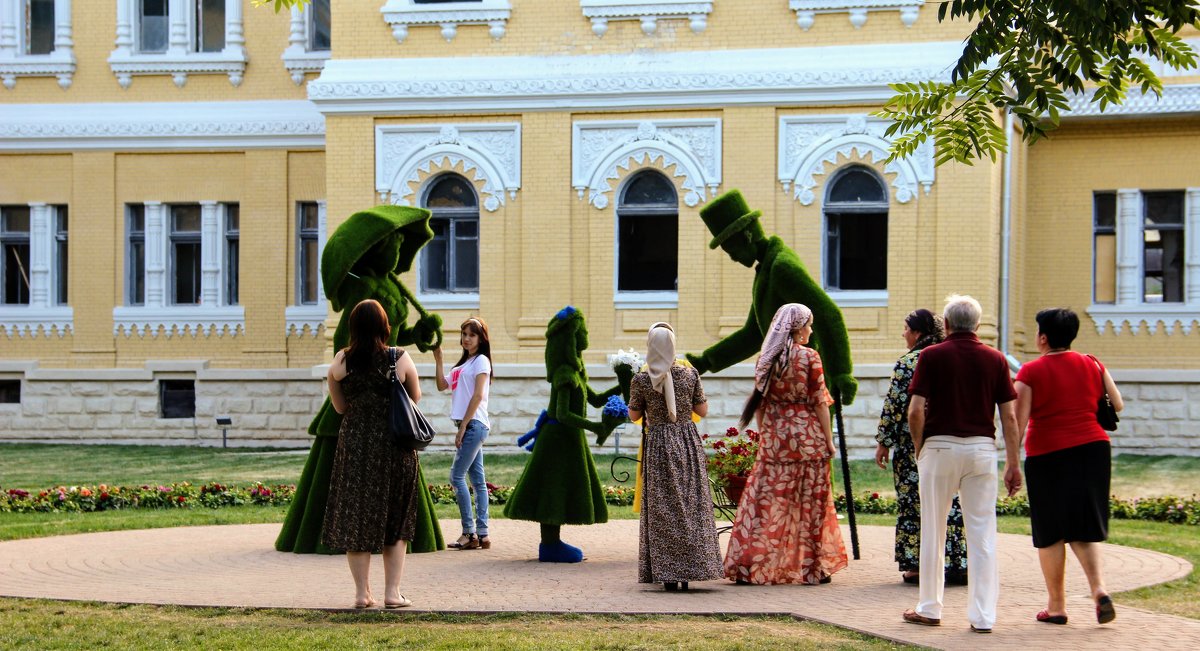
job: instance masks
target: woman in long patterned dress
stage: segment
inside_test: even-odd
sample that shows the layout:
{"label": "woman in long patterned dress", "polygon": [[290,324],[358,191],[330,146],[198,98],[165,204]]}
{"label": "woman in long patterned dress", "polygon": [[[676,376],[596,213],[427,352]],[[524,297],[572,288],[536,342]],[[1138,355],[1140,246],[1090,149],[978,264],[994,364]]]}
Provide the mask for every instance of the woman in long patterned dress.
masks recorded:
{"label": "woman in long patterned dress", "polygon": [[[375,606],[368,579],[371,552],[383,552],[385,579],[384,607],[391,608],[407,607],[413,603],[399,592],[407,544],[412,539],[416,529],[418,490],[418,457],[416,451],[398,448],[391,443],[386,422],[390,401],[391,348],[386,345],[390,329],[386,313],[379,302],[367,299],[356,305],[350,316],[350,347],[338,352],[328,372],[331,405],[342,415],[323,526],[323,543],[331,549],[345,550],[356,590],[355,609]],[[399,349],[394,371],[415,403],[422,397],[417,372],[411,357]]]}
{"label": "woman in long patterned dress", "polygon": [[[908,425],[907,412],[909,401],[908,388],[921,350],[946,338],[939,318],[927,309],[918,309],[906,316],[903,337],[910,350],[896,362],[888,392],[885,398],[877,434],[876,464],[885,470],[891,452],[898,511],[895,533],[895,558],[904,582],[916,585],[919,581],[920,539],[920,505],[918,489],[918,474],[913,443]],[[945,561],[946,583],[962,585],[967,583],[967,559],[961,507],[956,495],[948,516]]]}
{"label": "woman in long patterned dress", "polygon": [[[647,369],[635,375],[631,384],[629,410],[632,420],[647,417],[640,463],[645,497],[640,512],[638,582],[643,583],[663,583],[666,590],[687,589],[690,581],[715,580],[723,577],[719,544],[715,528],[712,497],[707,476],[707,461],[697,428],[690,417],[691,411],[702,417],[707,414],[707,402],[697,370],[676,363],[674,333],[669,324],[660,322],[652,325],[648,335]],[[687,408],[686,415],[680,412],[679,407]]]}
{"label": "woman in long patterned dress", "polygon": [[740,428],[756,415],[761,437],[758,454],[739,504],[724,565],[726,577],[740,583],[765,584],[790,583],[812,584],[829,583],[832,574],[846,567],[848,562],[835,511],[829,462],[835,452],[829,410],[832,399],[825,387],[823,367],[818,352],[805,346],[811,336],[813,315],[806,306],[794,303],[779,307],[766,334],[755,371],[755,388],[743,411]]}

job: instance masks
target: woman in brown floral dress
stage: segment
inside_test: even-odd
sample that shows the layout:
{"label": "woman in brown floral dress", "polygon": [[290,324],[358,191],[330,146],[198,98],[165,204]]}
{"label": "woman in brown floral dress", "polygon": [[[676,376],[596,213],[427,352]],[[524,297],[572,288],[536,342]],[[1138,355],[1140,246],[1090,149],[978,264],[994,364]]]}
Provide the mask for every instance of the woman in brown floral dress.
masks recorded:
{"label": "woman in brown floral dress", "polygon": [[[412,605],[399,591],[407,544],[415,533],[418,484],[418,453],[396,447],[390,442],[386,422],[389,405],[391,350],[386,344],[390,330],[386,313],[376,300],[364,300],[355,306],[350,317],[350,346],[337,353],[328,373],[329,396],[336,411],[342,416],[323,528],[323,543],[330,548],[345,550],[356,590],[355,608],[367,608],[376,605],[370,590],[368,575],[372,552],[383,552],[385,582],[384,607],[393,609]],[[412,358],[399,349],[394,371],[415,403],[421,398],[418,376]]]}
{"label": "woman in brown floral dress", "polygon": [[687,589],[690,581],[714,580],[722,577],[720,550],[715,527],[712,498],[707,475],[707,462],[698,431],[690,416],[693,411],[703,418],[707,413],[707,402],[697,371],[676,362],[674,333],[668,324],[659,322],[651,326],[648,338],[647,369],[634,376],[630,389],[629,412],[632,419],[646,418],[641,461],[644,494],[640,514],[639,545],[639,583],[663,583],[666,590]]}

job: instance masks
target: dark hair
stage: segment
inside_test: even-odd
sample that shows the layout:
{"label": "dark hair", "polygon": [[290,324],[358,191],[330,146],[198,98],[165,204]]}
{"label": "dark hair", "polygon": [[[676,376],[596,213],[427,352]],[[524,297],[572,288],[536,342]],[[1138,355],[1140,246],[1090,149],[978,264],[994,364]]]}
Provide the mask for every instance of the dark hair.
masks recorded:
{"label": "dark hair", "polygon": [[1078,335],[1080,324],[1079,319],[1075,312],[1067,308],[1048,308],[1038,312],[1035,318],[1038,325],[1038,334],[1046,335],[1048,345],[1053,349],[1069,349],[1071,344]]}
{"label": "dark hair", "polygon": [[387,348],[391,330],[386,311],[377,300],[367,299],[358,303],[351,312],[349,320],[350,343],[345,350],[345,360],[347,371],[351,372],[370,368],[373,354]]}
{"label": "dark hair", "polygon": [[942,332],[943,328],[941,323],[937,316],[928,309],[920,308],[910,313],[905,319],[905,323],[911,331],[926,335],[937,334]]}
{"label": "dark hair", "polygon": [[[472,316],[463,321],[460,327],[460,331],[469,331],[478,336],[480,340],[478,345],[477,354],[487,357],[490,363],[492,361],[490,353],[490,339],[488,329],[486,324],[480,317]],[[454,366],[460,366],[466,362],[471,356],[469,352],[464,348],[461,357]],[[489,374],[489,384],[494,378],[494,367],[493,372]]]}
{"label": "dark hair", "polygon": [[738,424],[738,429],[744,429],[751,420],[753,419],[763,400],[764,395],[756,386],[752,390],[744,405]]}

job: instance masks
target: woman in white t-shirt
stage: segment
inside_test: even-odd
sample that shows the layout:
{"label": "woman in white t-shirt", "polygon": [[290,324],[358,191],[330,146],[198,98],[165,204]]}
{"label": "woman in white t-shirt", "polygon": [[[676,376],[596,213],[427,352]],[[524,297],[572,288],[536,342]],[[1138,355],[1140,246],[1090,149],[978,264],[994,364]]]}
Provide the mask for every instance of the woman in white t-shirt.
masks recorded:
{"label": "woman in white t-shirt", "polygon": [[[433,349],[436,366],[436,380],[439,391],[452,390],[451,417],[458,429],[455,442],[457,451],[450,471],[450,480],[455,492],[462,523],[462,535],[447,547],[464,550],[468,549],[491,548],[488,533],[488,491],[484,472],[482,447],[490,429],[487,407],[492,371],[490,356],[490,343],[487,326],[480,317],[471,317],[462,322],[460,342],[463,349],[462,356],[448,374],[444,373],[442,351],[438,348]],[[475,495],[474,517],[472,517],[472,503],[466,480],[468,476]]]}

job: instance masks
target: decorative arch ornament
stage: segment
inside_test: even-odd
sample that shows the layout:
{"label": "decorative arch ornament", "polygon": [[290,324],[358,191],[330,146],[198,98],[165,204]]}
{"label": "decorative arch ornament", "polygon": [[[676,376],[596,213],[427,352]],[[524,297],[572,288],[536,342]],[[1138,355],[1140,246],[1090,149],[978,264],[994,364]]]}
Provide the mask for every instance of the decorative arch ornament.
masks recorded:
{"label": "decorative arch ornament", "polygon": [[673,120],[582,121],[573,123],[572,156],[572,183],[581,200],[587,192],[589,202],[595,209],[606,209],[610,204],[609,193],[613,191],[613,182],[622,176],[622,170],[630,170],[660,160],[663,171],[674,166],[673,176],[684,178],[681,200],[689,207],[696,207],[721,185],[721,121],[717,119],[679,119]]}
{"label": "decorative arch ornament", "polygon": [[[805,205],[811,205],[816,199],[817,176],[825,174],[826,164],[836,164],[839,156],[849,157],[870,155],[877,162],[887,159],[891,138],[884,135],[889,122],[863,115],[844,115],[840,116],[790,116],[780,118],[778,175],[785,191],[791,190],[793,197]],[[928,194],[935,180],[934,150],[933,143],[926,141],[911,156],[884,164],[883,173],[895,177],[891,185],[895,199],[900,203],[907,203],[918,196],[918,185]]]}
{"label": "decorative arch ornament", "polygon": [[376,189],[382,202],[403,206],[416,205],[416,189],[423,173],[428,174],[436,167],[454,167],[462,163],[462,169],[469,180],[483,182],[481,204],[488,212],[494,212],[509,199],[515,199],[520,186],[520,125],[516,123],[483,123],[479,124],[401,125],[382,125],[376,127]]}

